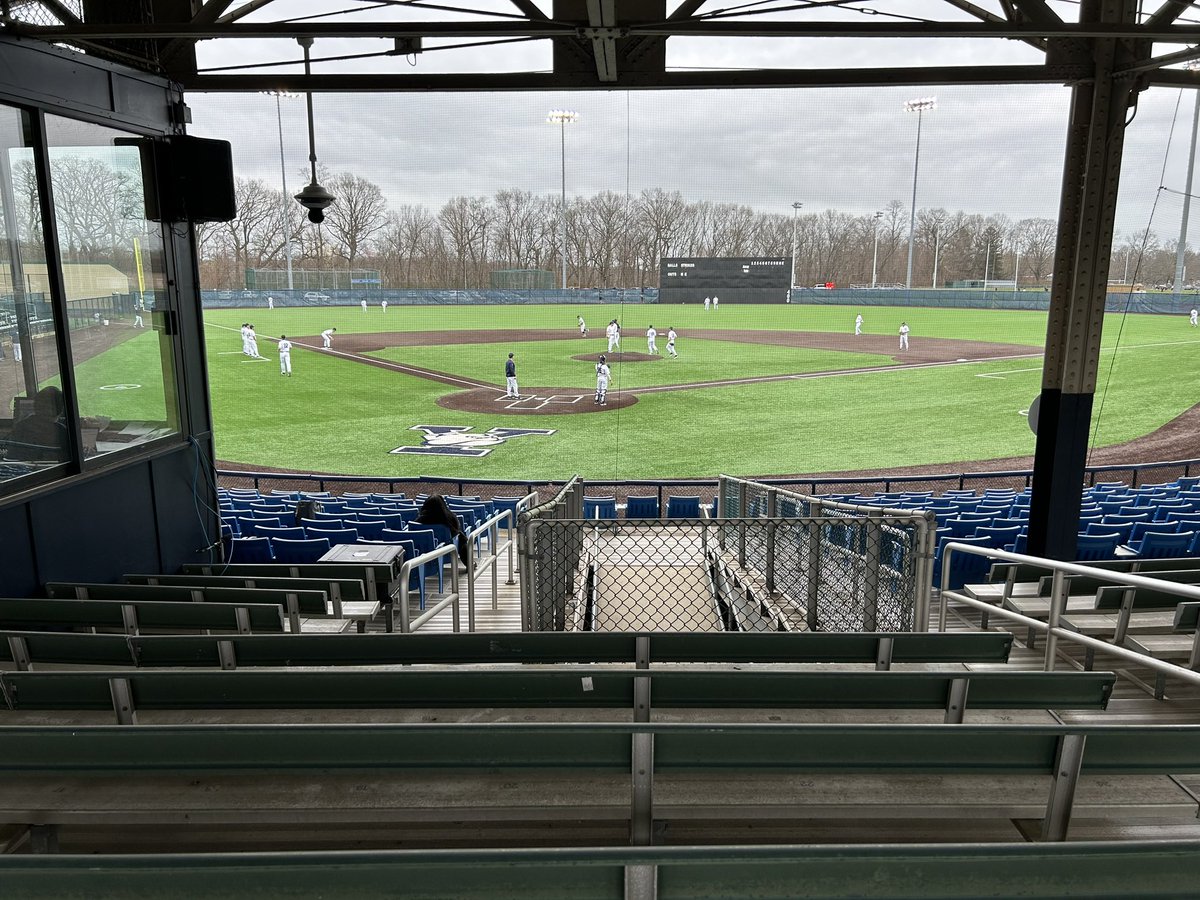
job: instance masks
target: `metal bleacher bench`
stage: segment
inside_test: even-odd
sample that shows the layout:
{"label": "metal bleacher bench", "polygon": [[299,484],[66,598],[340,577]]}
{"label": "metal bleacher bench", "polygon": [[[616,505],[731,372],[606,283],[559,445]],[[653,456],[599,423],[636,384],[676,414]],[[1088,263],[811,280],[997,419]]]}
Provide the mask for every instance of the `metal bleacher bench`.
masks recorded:
{"label": "metal bleacher bench", "polygon": [[231,576],[242,578],[262,578],[279,577],[290,578],[355,579],[363,582],[367,601],[385,605],[385,626],[390,633],[394,628],[392,612],[394,600],[400,588],[399,575],[403,554],[399,554],[393,563],[321,563],[288,564],[272,563],[219,564],[185,564],[180,571],[182,575]]}
{"label": "metal bleacher bench", "polygon": [[[1051,567],[1024,563],[998,563],[991,565],[988,583],[963,585],[963,594],[974,599],[996,605],[1006,605],[1010,599],[1022,601],[1038,598],[1048,601],[1049,590],[1048,581]],[[1148,575],[1171,571],[1180,572],[1195,571],[1200,579],[1200,558],[1184,558],[1140,560],[1136,559],[1092,561],[1086,563],[1089,567],[1127,573]],[[1093,594],[1098,587],[1107,583],[1090,577],[1078,576],[1067,576],[1067,588],[1070,595]],[[981,627],[987,628],[986,611]]]}
{"label": "metal bleacher bench", "polygon": [[[1123,645],[1157,659],[1180,661],[1189,668],[1195,670],[1200,668],[1200,602],[1184,602],[1176,606],[1170,627],[1171,634],[1139,634],[1135,636],[1124,636]],[[1160,700],[1165,696],[1166,674],[1159,671],[1156,675],[1155,697]]]}
{"label": "metal bleacher bench", "polygon": [[943,709],[945,723],[961,723],[968,707],[983,709],[1104,709],[1111,694],[1116,676],[1100,672],[832,672],[670,668],[652,670],[572,667],[509,668],[422,667],[393,670],[248,669],[235,671],[147,670],[0,673],[0,685],[9,711],[113,709],[121,724],[133,724],[138,710],[225,709],[492,709],[623,709],[645,719],[653,709]]}
{"label": "metal bleacher bench", "polygon": [[365,632],[367,623],[379,615],[383,604],[368,599],[366,586],[360,578],[261,577],[228,575],[154,575],[132,574],[123,577],[127,584],[210,587],[224,587],[285,590],[308,590],[325,591],[329,598],[328,614],[334,618],[344,618],[355,622],[360,633]]}
{"label": "metal bleacher bench", "polygon": [[[0,628],[11,630],[37,630],[71,628],[108,628],[136,634],[144,630],[177,631],[217,630],[238,633],[265,632],[284,632],[285,625],[281,605],[268,603],[238,603],[150,601],[123,601],[56,599],[0,599]],[[93,635],[60,635],[69,638],[85,638]]]}
{"label": "metal bleacher bench", "polygon": [[[1197,801],[1176,787],[1169,803],[1143,791],[1144,780],[1200,772],[1200,726],[867,725],[659,723],[471,723],[456,724],[345,725],[13,726],[0,728],[1,821],[53,826],[101,821],[111,827],[140,824],[279,825],[470,823],[480,829],[528,822],[553,823],[569,839],[571,827],[627,824],[635,842],[648,842],[656,822],[702,821],[760,822],[764,816],[898,818],[960,814],[964,805],[987,817],[1042,818],[1042,840],[1065,840],[1071,815],[1109,815],[1121,790],[1116,775],[1132,777],[1122,807],[1194,818]],[[938,780],[940,794],[960,775],[968,781],[954,796],[934,800],[927,785],[881,797],[873,785],[878,778],[911,775]],[[841,776],[863,776],[872,782],[857,791]],[[1094,788],[1083,776],[1104,776]]]}
{"label": "metal bleacher bench", "polygon": [[965,898],[1026,896],[1032,886],[1069,884],[1070,897],[1122,896],[1153,900],[1184,897],[1194,892],[1196,843],[1181,841],[1052,844],[962,844],[862,846],[688,846],[577,848],[539,848],[345,851],[336,853],[284,852],[208,854],[82,855],[0,855],[0,878],[14,896],[122,897],[126,900],[194,900],[199,889],[206,896],[233,897],[256,890],[275,896],[392,897],[400,884],[408,896],[490,900],[500,897],[552,897],[558,900],[627,900],[626,874],[647,873],[659,900],[741,897],[818,897],[827,900],[874,900],[928,896]]}
{"label": "metal bleacher bench", "polygon": [[47,596],[54,599],[92,599],[113,601],[223,603],[243,604],[250,603],[273,603],[281,607],[293,632],[341,632],[352,626],[351,621],[332,616],[327,592],[323,590],[308,590],[232,587],[57,582],[51,582],[44,585]]}
{"label": "metal bleacher bench", "polygon": [[1004,663],[1008,659],[1014,638],[1008,633],[686,633],[552,633],[360,635],[275,634],[267,635],[97,635],[11,631],[0,634],[6,642],[24,641],[22,657],[29,663],[166,667],[172,666],[271,667],[344,665],[618,663],[646,667],[657,663],[874,664],[877,670],[888,670],[894,664]]}

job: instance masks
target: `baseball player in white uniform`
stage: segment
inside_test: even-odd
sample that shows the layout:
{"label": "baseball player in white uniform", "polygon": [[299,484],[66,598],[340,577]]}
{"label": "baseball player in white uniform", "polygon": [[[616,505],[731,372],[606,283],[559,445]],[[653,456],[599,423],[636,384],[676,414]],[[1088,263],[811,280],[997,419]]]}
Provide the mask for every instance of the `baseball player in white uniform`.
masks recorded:
{"label": "baseball player in white uniform", "polygon": [[587,337],[588,333],[588,329],[586,325],[585,321],[581,315],[577,316],[579,332],[581,337]]}
{"label": "baseball player in white uniform", "polygon": [[388,306],[388,302],[384,299],[381,303],[381,308],[382,312],[386,313]]}
{"label": "baseball player in white uniform", "polygon": [[281,375],[291,376],[292,372],[290,353],[293,344],[286,338],[286,335],[282,335],[277,345],[279,356]]}
{"label": "baseball player in white uniform", "polygon": [[611,370],[607,364],[605,355],[601,355],[599,361],[596,365],[595,369],[597,378],[596,385],[595,404],[606,405],[606,396],[611,376]]}
{"label": "baseball player in white uniform", "polygon": [[242,340],[242,353],[247,356],[251,356],[249,340],[249,324],[244,322],[240,329]]}
{"label": "baseball player in white uniform", "polygon": [[614,318],[606,328],[606,333],[608,340],[608,352],[614,351],[614,349],[619,350],[620,342],[620,330],[617,322]]}
{"label": "baseball player in white uniform", "polygon": [[646,333],[648,353],[652,355],[658,353],[656,344],[657,332],[651,324]]}
{"label": "baseball player in white uniform", "polygon": [[667,335],[667,352],[671,359],[677,358],[678,355],[675,348],[675,344],[677,335],[672,325],[669,329]]}
{"label": "baseball player in white uniform", "polygon": [[905,321],[902,323],[899,330],[900,350],[909,350],[909,334],[910,330]]}
{"label": "baseball player in white uniform", "polygon": [[273,311],[274,307],[274,302],[273,297],[268,296],[267,301],[268,309]]}
{"label": "baseball player in white uniform", "polygon": [[855,319],[854,334],[857,335],[862,335],[863,317],[861,314],[858,314]]}
{"label": "baseball player in white uniform", "polygon": [[713,312],[717,311],[719,304],[719,299],[715,294],[712,299],[712,308]]}
{"label": "baseball player in white uniform", "polygon": [[1196,308],[1192,308],[1190,312],[1190,325],[1195,327],[1200,324],[1200,312]]}
{"label": "baseball player in white uniform", "polygon": [[363,312],[367,312],[368,308],[368,304],[366,299],[362,299],[360,303],[361,308]]}
{"label": "baseball player in white uniform", "polygon": [[247,333],[248,347],[250,352],[250,356],[255,359],[265,359],[259,354],[256,335],[253,324],[247,325]]}
{"label": "baseball player in white uniform", "polygon": [[321,332],[321,336],[323,343],[323,349],[331,349],[332,344],[331,340],[333,335],[336,331],[336,328],[330,328]]}
{"label": "baseball player in white uniform", "polygon": [[704,309],[707,313],[710,310],[711,298],[706,296],[704,300]]}
{"label": "baseball player in white uniform", "polygon": [[142,314],[143,310],[140,307],[135,310],[135,316],[133,324],[133,327],[139,328],[143,328],[145,327]]}

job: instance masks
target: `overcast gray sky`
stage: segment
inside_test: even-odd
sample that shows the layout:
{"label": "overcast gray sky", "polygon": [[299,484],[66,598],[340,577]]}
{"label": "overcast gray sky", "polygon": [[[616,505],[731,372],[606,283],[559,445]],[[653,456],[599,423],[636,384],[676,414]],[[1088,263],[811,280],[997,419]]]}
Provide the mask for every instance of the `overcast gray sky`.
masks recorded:
{"label": "overcast gray sky", "polygon": [[[436,209],[455,194],[490,195],[505,187],[557,194],[560,182],[559,128],[545,123],[549,108],[570,108],[581,115],[566,131],[567,194],[659,188],[681,191],[686,198],[745,203],[759,210],[789,214],[792,201],[803,201],[805,214],[829,207],[866,214],[895,200],[909,206],[917,116],[901,110],[905,99],[936,94],[939,108],[923,117],[918,206],[1003,214],[1013,219],[1056,216],[1070,91],[1062,86],[539,93],[317,95],[314,100],[318,157],[332,171],[350,170],[379,183],[392,204],[419,203]],[[1018,42],[948,41],[734,40],[676,38],[667,42],[669,67],[925,65],[1040,61],[1036,51]],[[237,173],[278,184],[280,178],[274,97],[192,94],[193,133],[232,141]],[[1145,93],[1127,137],[1117,228],[1121,234],[1139,231],[1149,224],[1180,91],[1153,89]],[[544,41],[496,48],[426,53],[414,59],[419,71],[548,70],[550,45]],[[202,44],[201,67],[230,66],[254,56],[292,60],[299,54],[294,42],[226,42]],[[304,100],[284,99],[282,116],[289,191],[300,189],[307,158]],[[1179,109],[1163,184],[1183,191],[1194,92],[1186,91]],[[1181,197],[1164,194],[1151,227],[1163,237],[1177,232]],[[383,49],[383,43],[318,40],[314,57]],[[324,67],[322,71],[371,71],[411,65],[408,59],[394,58]],[[321,0],[295,0],[296,14],[330,7]],[[905,0],[905,11],[945,7],[927,0]]]}

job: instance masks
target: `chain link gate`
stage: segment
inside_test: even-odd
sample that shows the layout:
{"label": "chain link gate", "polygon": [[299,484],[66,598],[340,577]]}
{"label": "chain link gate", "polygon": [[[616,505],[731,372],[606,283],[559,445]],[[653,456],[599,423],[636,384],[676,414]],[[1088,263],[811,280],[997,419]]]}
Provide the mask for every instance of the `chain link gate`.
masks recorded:
{"label": "chain link gate", "polygon": [[722,478],[718,518],[672,519],[581,519],[578,512],[583,486],[575,480],[557,497],[521,518],[526,629],[540,631],[907,631],[927,629],[933,525],[929,514],[835,503],[739,479]]}

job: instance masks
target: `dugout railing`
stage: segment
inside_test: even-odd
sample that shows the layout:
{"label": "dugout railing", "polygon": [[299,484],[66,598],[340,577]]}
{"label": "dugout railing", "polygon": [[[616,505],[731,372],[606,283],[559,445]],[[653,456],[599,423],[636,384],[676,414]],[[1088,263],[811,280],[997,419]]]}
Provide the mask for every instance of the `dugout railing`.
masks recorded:
{"label": "dugout railing", "polygon": [[[402,477],[217,470],[220,487],[289,491],[339,492],[352,491],[398,493],[438,493],[452,495],[477,495],[486,500],[498,496],[523,496],[533,493],[546,500],[556,495],[567,483],[560,480],[511,480],[416,476]],[[1032,486],[1033,471],[1026,469],[910,475],[902,474],[869,474],[796,477],[760,477],[755,482],[813,495],[872,491],[891,492],[895,490],[930,491],[999,488],[1020,490]],[[1133,464],[1114,464],[1085,467],[1082,488],[1104,481],[1122,481],[1135,488],[1139,483],[1165,481],[1200,475],[1200,458]],[[704,503],[714,499],[720,480],[710,478],[680,479],[589,481],[589,491],[623,499],[630,494],[656,494],[662,510],[670,493],[699,495]]]}

